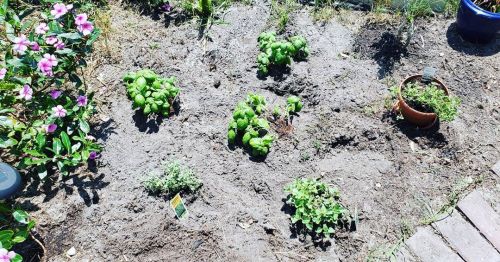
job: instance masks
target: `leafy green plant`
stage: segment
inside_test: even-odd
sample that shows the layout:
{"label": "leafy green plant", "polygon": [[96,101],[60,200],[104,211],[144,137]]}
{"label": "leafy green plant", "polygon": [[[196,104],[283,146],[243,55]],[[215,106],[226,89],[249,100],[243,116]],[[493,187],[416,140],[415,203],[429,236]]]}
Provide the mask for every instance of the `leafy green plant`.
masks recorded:
{"label": "leafy green plant", "polygon": [[292,59],[305,59],[309,55],[309,51],[306,39],[301,36],[294,36],[285,41],[276,41],[276,32],[263,32],[258,36],[259,47],[261,51],[257,58],[258,68],[260,74],[268,74],[270,66],[286,66],[291,64]]}
{"label": "leafy green plant", "polygon": [[286,202],[295,208],[295,212],[291,218],[293,224],[298,223],[306,228],[310,232],[328,237],[335,232],[336,228],[344,226],[349,220],[349,215],[347,210],[339,202],[339,191],[335,188],[330,187],[327,185],[314,179],[305,178],[296,180],[285,188],[285,192],[289,194]]}
{"label": "leafy green plant", "polygon": [[180,89],[175,86],[175,77],[166,78],[162,78],[152,71],[147,69],[146,69],[126,74],[123,79],[126,84],[128,94],[133,101],[133,108],[140,108],[144,114],[148,115],[153,113],[168,116],[171,112],[174,101],[180,93]]}
{"label": "leafy green plant", "polygon": [[202,185],[202,184],[195,175],[193,171],[188,168],[182,167],[179,162],[173,161],[169,162],[165,165],[164,173],[160,176],[151,176],[144,181],[144,186],[149,193],[156,194],[163,194],[174,195],[181,192],[188,193],[196,192]]}
{"label": "leafy green plant", "polygon": [[301,111],[303,107],[303,103],[301,101],[299,97],[295,96],[291,96],[287,98],[287,110],[290,114],[295,113],[297,113]]}
{"label": "leafy green plant", "polygon": [[24,242],[29,236],[31,229],[33,229],[36,223],[28,217],[30,216],[24,211],[18,208],[14,208],[10,205],[6,203],[0,203],[0,253],[3,252],[8,254],[1,254],[2,255],[7,255],[10,259],[11,262],[20,262],[24,259],[19,254],[15,254],[13,251],[7,252],[10,249],[15,245]]}
{"label": "leafy green plant", "polygon": [[265,98],[263,96],[256,94],[248,94],[246,102],[239,102],[234,110],[233,117],[229,124],[228,131],[228,140],[230,144],[234,144],[238,140],[246,147],[250,149],[251,154],[254,156],[264,156],[268,154],[271,145],[274,140],[274,137],[268,133],[270,127],[268,122],[265,118],[261,118],[260,115],[264,113],[266,104]]}
{"label": "leafy green plant", "polygon": [[79,4],[66,5],[57,1],[50,1],[50,5],[44,5],[32,15],[28,15],[32,10],[25,6],[18,6],[19,1],[14,2],[5,0],[0,7],[0,27],[5,28],[0,35],[0,152],[7,161],[19,168],[37,172],[40,178],[46,177],[49,171],[57,170],[65,176],[70,170],[95,158],[100,148],[89,134],[90,128],[88,121],[94,112],[91,94],[87,92],[83,82],[76,71],[86,65],[86,57],[100,33],[99,29],[95,28],[89,16],[79,10]]}
{"label": "leafy green plant", "polygon": [[410,105],[426,112],[433,112],[437,114],[440,120],[445,121],[452,121],[458,113],[458,108],[460,104],[460,99],[456,97],[451,97],[445,94],[444,90],[437,87],[433,84],[422,86],[416,83],[408,83],[402,90],[402,98]]}

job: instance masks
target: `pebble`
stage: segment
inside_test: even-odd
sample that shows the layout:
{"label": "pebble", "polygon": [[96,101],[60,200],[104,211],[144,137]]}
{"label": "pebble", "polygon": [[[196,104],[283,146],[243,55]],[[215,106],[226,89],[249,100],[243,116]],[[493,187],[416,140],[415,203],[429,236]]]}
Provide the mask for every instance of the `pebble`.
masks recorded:
{"label": "pebble", "polygon": [[216,81],[215,79],[213,86],[216,88],[220,87],[221,83],[221,81],[217,79]]}
{"label": "pebble", "polygon": [[76,249],[73,247],[72,247],[68,250],[67,250],[66,254],[71,257],[75,255],[76,255]]}

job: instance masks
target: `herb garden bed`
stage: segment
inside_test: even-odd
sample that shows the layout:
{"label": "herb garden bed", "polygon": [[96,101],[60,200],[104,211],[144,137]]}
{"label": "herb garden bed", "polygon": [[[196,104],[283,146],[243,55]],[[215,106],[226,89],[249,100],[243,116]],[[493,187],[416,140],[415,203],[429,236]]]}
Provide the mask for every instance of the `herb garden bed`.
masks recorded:
{"label": "herb garden bed", "polygon": [[[368,24],[369,14],[354,11],[342,12],[326,23],[314,23],[307,8],[293,13],[285,35],[302,35],[308,40],[309,54],[306,60],[292,62],[288,70],[263,76],[257,73],[258,35],[273,28],[268,24],[269,2],[256,1],[251,5],[235,4],[227,10],[224,19],[228,24],[212,26],[207,38],[199,39],[197,23],[188,21],[179,25],[169,25],[114,3],[110,5],[112,25],[107,48],[101,40],[85,72],[88,87],[95,92],[98,112],[93,120],[93,134],[102,145],[101,158],[87,170],[83,169],[59,183],[34,182],[25,187],[20,203],[37,222],[37,231],[44,243],[49,261],[64,261],[70,248],[75,247],[74,261],[109,261],[254,261],[258,258],[263,261],[358,261],[371,257],[382,247],[393,244],[401,238],[401,228],[414,227],[429,217],[425,206],[438,210],[449,202],[448,196],[461,180],[488,174],[489,167],[499,159],[500,83],[500,45],[493,43],[479,48],[461,41],[454,29],[453,20],[441,18],[417,21],[415,35],[403,55],[389,59],[382,40],[385,33],[397,30],[389,24]],[[462,102],[458,117],[452,122],[441,123],[438,130],[419,130],[389,114],[393,102],[388,85],[398,84],[408,76],[419,73],[426,66],[437,68],[439,77]],[[293,130],[283,133],[275,139],[265,159],[253,159],[245,148],[228,146],[227,128],[235,107],[249,93],[261,93],[270,105],[284,105],[290,95],[300,96],[304,106],[293,120]],[[353,232],[342,228],[321,243],[295,229],[290,222],[291,210],[284,188],[298,178],[315,178],[340,190],[339,201],[358,221]],[[180,93],[178,110],[169,116],[147,117],[132,109],[122,78],[125,74],[147,68],[163,77],[175,76]],[[162,173],[162,162],[174,160],[191,169],[203,184],[195,193],[184,196],[189,215],[184,219],[177,219],[166,198],[148,194],[142,183],[150,173]],[[488,176],[482,183],[492,185],[494,180]]]}

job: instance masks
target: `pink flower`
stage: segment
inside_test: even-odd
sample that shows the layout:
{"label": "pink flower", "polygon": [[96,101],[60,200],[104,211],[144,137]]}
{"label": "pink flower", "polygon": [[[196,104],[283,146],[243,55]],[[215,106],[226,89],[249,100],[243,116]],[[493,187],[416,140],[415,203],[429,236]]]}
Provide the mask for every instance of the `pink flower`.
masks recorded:
{"label": "pink flower", "polygon": [[77,105],[80,107],[86,106],[88,102],[88,100],[86,96],[78,96],[77,101]]}
{"label": "pink flower", "polygon": [[61,41],[61,40],[57,40],[59,41],[55,44],[54,45],[55,48],[59,50],[64,49],[65,46],[64,42]]}
{"label": "pink flower", "polygon": [[50,94],[51,98],[55,100],[56,99],[62,94],[62,91],[58,90],[52,90],[51,92],[50,90]]}
{"label": "pink flower", "polygon": [[21,98],[26,100],[30,100],[32,99],[33,91],[30,87],[29,85],[24,85],[22,89],[21,89],[19,93],[20,97]]}
{"label": "pink flower", "polygon": [[84,14],[78,14],[75,18],[75,23],[77,26],[81,25],[86,22],[87,22],[88,17],[86,13],[82,13]]}
{"label": "pink flower", "polygon": [[7,71],[7,70],[6,68],[2,68],[1,70],[0,68],[0,80],[4,79],[6,75]]}
{"label": "pink flower", "polygon": [[91,22],[87,21],[85,22],[84,22],[80,25],[77,26],[77,30],[83,34],[85,36],[91,34],[94,29],[94,28]]}
{"label": "pink flower", "polygon": [[54,36],[48,36],[46,39],[46,43],[49,45],[55,45],[53,44],[57,43],[58,39]]}
{"label": "pink flower", "polygon": [[46,60],[50,62],[52,66],[57,66],[58,62],[56,57],[53,55],[48,54],[44,54],[43,58],[48,59]]}
{"label": "pink flower", "polygon": [[8,262],[16,256],[16,253],[13,251],[9,251],[3,248],[0,248],[0,262]]}
{"label": "pink flower", "polygon": [[42,73],[43,75],[48,76],[53,76],[52,65],[52,63],[48,60],[49,59],[43,58],[38,62],[38,68]]}
{"label": "pink flower", "polygon": [[35,29],[35,33],[41,35],[45,34],[49,29],[49,28],[46,23],[40,23]]}
{"label": "pink flower", "polygon": [[[53,8],[54,9],[49,12],[55,17],[53,18],[57,19],[62,16],[66,14],[68,11],[68,8],[69,6],[67,6],[61,3],[57,3],[55,4],[54,4]],[[72,5],[70,5],[71,8],[69,8],[70,9],[72,8]]]}
{"label": "pink flower", "polygon": [[31,45],[31,49],[34,51],[40,51],[41,49],[38,43],[36,42],[32,42]]}
{"label": "pink flower", "polygon": [[14,42],[13,49],[16,53],[17,52],[22,55],[24,54],[30,44],[30,42],[25,35],[21,34],[20,36],[15,38],[13,42]]}
{"label": "pink flower", "polygon": [[52,123],[53,124],[45,125],[43,126],[45,130],[46,133],[51,133],[55,132],[56,128],[57,130],[57,125]]}
{"label": "pink flower", "polygon": [[54,116],[57,117],[65,117],[67,112],[63,107],[64,106],[58,105],[57,106],[52,108],[53,113],[54,111]]}

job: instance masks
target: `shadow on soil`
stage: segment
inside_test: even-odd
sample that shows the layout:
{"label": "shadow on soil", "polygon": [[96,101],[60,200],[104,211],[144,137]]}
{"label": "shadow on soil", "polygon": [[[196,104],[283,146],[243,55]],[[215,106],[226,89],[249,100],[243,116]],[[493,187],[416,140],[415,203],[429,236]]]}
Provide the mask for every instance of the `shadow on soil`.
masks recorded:
{"label": "shadow on soil", "polygon": [[291,71],[290,67],[286,66],[270,66],[268,74],[263,74],[258,71],[256,75],[258,79],[262,80],[266,80],[269,77],[273,78],[274,81],[282,81],[284,80],[290,75]]}
{"label": "shadow on soil", "polygon": [[110,120],[105,121],[94,127],[93,131],[95,136],[98,140],[103,140],[101,141],[106,142],[112,134],[116,134],[114,124],[113,126],[114,120],[112,119],[108,119]]}
{"label": "shadow on soil", "polygon": [[379,66],[378,74],[378,78],[382,79],[391,74],[394,69],[395,64],[400,62],[401,58],[408,55],[408,53],[406,48],[395,34],[390,32],[384,32],[381,36],[379,41],[373,44],[372,47],[376,50],[372,57],[376,61]]}
{"label": "shadow on soil", "polygon": [[[44,194],[45,196],[42,202],[47,202],[57,196],[58,192],[62,189],[64,190],[66,195],[72,195],[76,189],[77,192],[84,201],[85,205],[90,206],[99,202],[99,199],[97,191],[109,185],[109,182],[103,182],[104,174],[94,177],[88,176],[84,177],[73,175],[66,177],[61,181],[57,181],[57,179],[49,178],[44,181],[37,179],[36,178],[29,182],[29,186],[25,188],[26,193],[22,196],[27,197],[32,197]],[[38,206],[26,201],[21,204],[25,210],[30,211],[39,210]],[[92,171],[92,166],[88,168]]]}
{"label": "shadow on soil", "polygon": [[479,44],[474,44],[466,41],[462,39],[457,30],[457,23],[452,23],[448,28],[446,33],[447,41],[450,47],[456,51],[471,55],[482,57],[495,55],[496,53],[500,52],[500,45],[496,43],[495,39],[490,43],[481,45]]}
{"label": "shadow on soil", "polygon": [[408,51],[405,45],[402,43],[397,35],[397,29],[393,27],[389,27],[384,24],[366,24],[360,31],[355,40],[354,47],[354,51],[362,55],[362,57],[374,59],[380,67],[377,74],[379,79],[382,79],[392,73],[396,64],[399,63],[402,58],[408,55]]}
{"label": "shadow on soil", "polygon": [[44,252],[42,247],[32,238],[35,237],[43,244],[43,240],[41,236],[37,233],[33,232],[31,237],[30,237],[25,241],[21,243],[14,246],[13,251],[14,251],[22,256],[24,262],[36,262],[43,261],[42,259],[44,256]]}
{"label": "shadow on soil", "polygon": [[448,140],[446,136],[440,132],[441,123],[440,125],[439,119],[432,127],[427,129],[423,129],[419,128],[414,125],[407,122],[403,120],[398,120],[395,114],[391,112],[387,112],[383,117],[383,119],[389,120],[402,133],[412,141],[418,140],[420,137],[425,139],[424,143],[428,146],[432,148],[441,148],[448,145]]}

